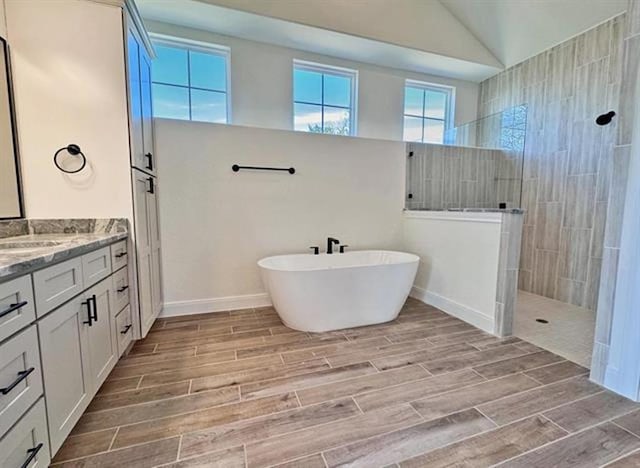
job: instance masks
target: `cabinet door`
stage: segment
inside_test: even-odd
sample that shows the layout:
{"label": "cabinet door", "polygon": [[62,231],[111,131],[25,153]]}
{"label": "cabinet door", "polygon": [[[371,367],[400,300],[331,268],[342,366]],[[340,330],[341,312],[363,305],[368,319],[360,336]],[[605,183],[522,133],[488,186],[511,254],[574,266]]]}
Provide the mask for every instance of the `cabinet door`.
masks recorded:
{"label": "cabinet door", "polygon": [[100,387],[117,361],[117,340],[114,334],[114,325],[115,314],[112,320],[112,278],[107,278],[85,292],[85,298],[91,302],[93,318],[87,330],[89,346],[88,352],[91,374],[91,379],[95,389]]}
{"label": "cabinet door", "polygon": [[46,393],[48,421],[52,454],[57,451],[86,408],[93,394],[93,384],[87,355],[88,349],[88,321],[89,315],[88,304],[82,296],[72,300],[40,320],[38,324],[44,385]]}
{"label": "cabinet door", "polygon": [[153,274],[152,243],[152,229],[150,220],[150,207],[154,206],[155,200],[155,188],[155,179],[134,169],[134,213],[138,282],[139,307],[141,330],[141,337],[145,336],[156,318],[153,305],[154,298],[152,290]]}
{"label": "cabinet door", "polygon": [[140,68],[141,90],[142,118],[144,158],[144,164],[140,168],[149,173],[156,175],[156,166],[154,150],[153,122],[152,99],[151,62],[144,48],[140,48],[139,57],[140,57],[139,64]]}
{"label": "cabinet door", "polygon": [[139,58],[140,44],[134,32],[129,28],[127,36],[127,53],[128,59],[127,64],[129,96],[130,129],[131,159],[131,165],[135,167],[144,168],[144,152],[142,100]]}
{"label": "cabinet door", "polygon": [[158,189],[159,187],[157,183],[153,195],[149,200],[148,212],[151,238],[151,271],[152,275],[151,282],[152,301],[154,317],[157,317],[161,311],[163,301],[162,286],[161,263],[161,252],[160,227],[158,213],[158,198],[159,194]]}

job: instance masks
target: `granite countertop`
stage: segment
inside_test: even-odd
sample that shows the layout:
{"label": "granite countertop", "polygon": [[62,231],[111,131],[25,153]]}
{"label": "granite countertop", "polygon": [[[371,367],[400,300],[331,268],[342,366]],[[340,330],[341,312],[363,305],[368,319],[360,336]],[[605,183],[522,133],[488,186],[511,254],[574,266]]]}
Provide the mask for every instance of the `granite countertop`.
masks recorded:
{"label": "granite countertop", "polygon": [[[55,225],[52,221],[47,221],[46,225],[56,227],[47,229],[43,229],[44,222],[39,224],[35,221],[24,231],[18,233],[22,235],[0,236],[0,282],[47,266],[97,249],[128,237],[126,222],[109,225],[109,229],[87,223],[88,228],[80,229],[74,224],[71,230],[68,223]],[[3,226],[0,224],[0,235]],[[15,226],[11,226],[13,234]]]}

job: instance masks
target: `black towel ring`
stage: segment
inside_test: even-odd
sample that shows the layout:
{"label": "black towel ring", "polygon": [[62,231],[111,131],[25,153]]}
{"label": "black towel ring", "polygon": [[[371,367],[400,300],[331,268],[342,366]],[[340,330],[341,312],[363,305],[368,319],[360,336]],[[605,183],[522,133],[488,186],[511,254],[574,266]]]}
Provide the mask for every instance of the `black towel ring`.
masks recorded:
{"label": "black towel ring", "polygon": [[[85,168],[87,162],[85,156],[78,145],[74,144],[69,144],[68,146],[60,148],[56,152],[54,156],[54,163],[57,168],[61,171],[68,174],[73,174],[77,173],[81,171]],[[74,170],[67,170],[60,166],[57,159],[60,153],[66,150],[70,154],[74,156],[80,155],[82,159],[82,164],[78,169]]]}

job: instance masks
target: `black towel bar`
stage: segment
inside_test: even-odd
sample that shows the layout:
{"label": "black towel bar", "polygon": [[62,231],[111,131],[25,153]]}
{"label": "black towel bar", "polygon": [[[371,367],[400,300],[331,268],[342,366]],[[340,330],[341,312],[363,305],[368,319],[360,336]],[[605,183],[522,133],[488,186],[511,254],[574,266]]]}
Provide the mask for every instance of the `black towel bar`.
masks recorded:
{"label": "black towel bar", "polygon": [[232,171],[237,172],[241,170],[241,169],[256,170],[278,171],[287,172],[291,174],[295,174],[295,168],[292,167],[288,168],[263,167],[253,166],[242,166],[235,164],[232,167]]}

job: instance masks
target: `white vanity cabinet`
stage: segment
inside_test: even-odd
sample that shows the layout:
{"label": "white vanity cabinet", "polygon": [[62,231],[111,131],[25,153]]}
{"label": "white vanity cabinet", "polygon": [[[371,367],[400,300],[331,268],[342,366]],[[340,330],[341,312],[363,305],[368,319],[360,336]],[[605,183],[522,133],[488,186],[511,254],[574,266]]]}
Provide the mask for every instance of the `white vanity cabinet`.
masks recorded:
{"label": "white vanity cabinet", "polygon": [[[12,322],[0,322],[0,449],[0,466],[23,466],[12,462],[20,459],[22,463],[38,449],[38,453],[29,466],[45,466],[61,446],[102,384],[133,339],[132,320],[128,289],[129,267],[124,255],[128,241],[124,240],[40,269],[15,279],[0,283],[0,304]],[[113,272],[113,258],[117,258],[119,269]],[[12,304],[23,304],[15,310]],[[5,460],[5,447],[10,458]]]}
{"label": "white vanity cabinet", "polygon": [[79,296],[54,311],[38,322],[38,329],[40,338],[51,447],[53,454],[59,448],[99,388],[115,365],[120,355],[118,351],[117,327],[115,317],[117,311],[113,310],[113,277],[108,277],[84,292]]}

